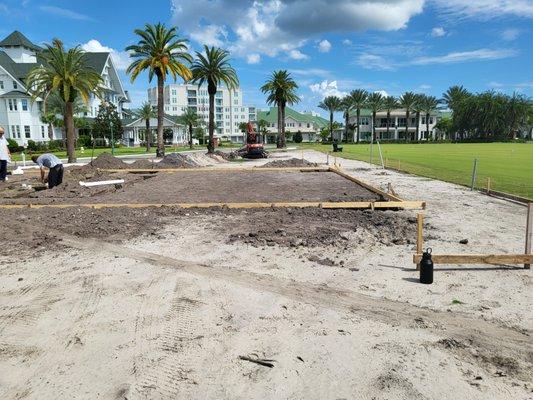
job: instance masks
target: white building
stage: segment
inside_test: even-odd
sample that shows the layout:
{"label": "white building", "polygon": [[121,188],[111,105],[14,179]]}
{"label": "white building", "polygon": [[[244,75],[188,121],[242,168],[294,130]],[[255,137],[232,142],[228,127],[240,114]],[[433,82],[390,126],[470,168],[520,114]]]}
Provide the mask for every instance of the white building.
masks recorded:
{"label": "white building", "polygon": [[[41,65],[38,54],[42,49],[27,39],[22,33],[15,31],[0,42],[0,125],[4,127],[8,137],[17,141],[20,145],[24,145],[30,140],[41,142],[51,140],[48,136],[48,126],[41,121],[41,113],[44,106],[41,98],[32,103],[25,84],[25,80],[28,74],[32,69]],[[113,103],[117,108],[118,113],[122,117],[123,105],[129,101],[128,94],[124,89],[109,53],[86,53],[87,61],[89,65],[102,75],[104,89],[102,100],[92,94],[84,116],[91,118],[96,117],[100,103],[104,100]],[[62,139],[61,130],[55,130],[53,139]]]}
{"label": "white building", "polygon": [[[219,87],[215,99],[215,114],[216,134],[220,140],[230,140],[233,142],[244,142],[244,133],[239,128],[239,124],[251,121],[256,121],[257,117],[256,107],[244,105],[242,89],[229,90],[225,87]],[[192,108],[206,123],[206,133],[209,113],[209,97],[206,86],[199,87],[197,84],[170,84],[164,87],[164,100],[165,114],[172,116],[180,116],[186,108]],[[157,88],[151,88],[147,90],[150,104],[155,107],[157,106]]]}
{"label": "white building", "polygon": [[[317,113],[309,112],[303,112],[301,113],[286,106],[285,113],[285,131],[287,139],[291,139],[293,134],[300,132],[302,135],[303,142],[315,142],[320,139],[320,133],[321,129],[329,125],[329,122]],[[267,130],[270,134],[268,138],[268,142],[275,142],[275,137],[278,131],[278,111],[277,107],[270,107],[270,109],[259,111],[258,116],[258,121],[264,120],[267,124]]]}

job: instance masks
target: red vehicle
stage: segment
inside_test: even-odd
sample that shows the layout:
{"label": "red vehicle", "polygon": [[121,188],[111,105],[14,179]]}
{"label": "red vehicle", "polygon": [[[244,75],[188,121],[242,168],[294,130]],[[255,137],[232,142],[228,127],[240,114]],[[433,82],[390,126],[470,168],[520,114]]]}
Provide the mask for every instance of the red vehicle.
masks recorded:
{"label": "red vehicle", "polygon": [[252,123],[248,121],[247,128],[246,142],[244,147],[239,150],[239,154],[244,158],[267,158],[268,155],[264,148],[264,144],[261,135],[254,131]]}

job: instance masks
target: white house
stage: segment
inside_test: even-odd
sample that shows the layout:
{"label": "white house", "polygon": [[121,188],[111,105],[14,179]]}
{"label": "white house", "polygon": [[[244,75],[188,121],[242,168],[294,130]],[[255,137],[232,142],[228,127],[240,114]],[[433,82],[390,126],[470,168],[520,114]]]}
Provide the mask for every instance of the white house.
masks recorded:
{"label": "white house", "polygon": [[[16,30],[0,42],[0,125],[4,127],[8,138],[12,138],[22,146],[30,140],[41,142],[50,140],[47,125],[41,121],[41,113],[44,106],[41,98],[32,103],[25,84],[25,80],[29,72],[34,68],[40,65],[39,54],[42,48],[34,44],[21,33]],[[87,106],[87,111],[83,116],[92,117],[97,116],[99,105],[104,100],[113,103],[117,108],[118,113],[122,116],[124,104],[129,102],[129,97],[123,86],[109,53],[86,53],[87,61],[89,65],[101,74],[104,84],[104,91],[102,99],[92,95]],[[62,135],[60,131],[56,130],[52,139],[61,139]]]}
{"label": "white house", "polygon": [[[329,125],[328,121],[317,114],[312,112],[299,112],[288,107],[285,108],[285,130],[287,137],[298,132],[302,133],[303,142],[315,142],[320,139],[320,133],[321,129]],[[276,139],[273,137],[278,131],[278,112],[277,107],[270,107],[270,110],[259,111],[258,116],[258,121],[264,120],[267,124],[267,131],[271,134],[269,139],[271,142]]]}
{"label": "white house", "polygon": [[[146,129],[146,122],[147,121],[135,115],[134,117],[123,120],[124,135],[123,136],[123,142],[126,146],[133,147],[140,146],[145,140],[144,134]],[[163,127],[164,131],[171,132],[172,136],[172,140],[166,140],[167,144],[178,145],[184,145],[188,144],[188,133],[185,126],[179,123],[177,117],[166,115],[163,121]],[[151,118],[149,124],[153,137],[156,137],[157,123],[157,118]]]}

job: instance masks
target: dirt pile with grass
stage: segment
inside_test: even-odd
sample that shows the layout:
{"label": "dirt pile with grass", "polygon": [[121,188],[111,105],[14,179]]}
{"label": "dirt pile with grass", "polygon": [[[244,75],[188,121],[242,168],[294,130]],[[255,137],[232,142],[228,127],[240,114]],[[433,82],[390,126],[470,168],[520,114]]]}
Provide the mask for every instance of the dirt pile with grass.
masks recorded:
{"label": "dirt pile with grass", "polygon": [[194,161],[187,155],[176,153],[172,153],[167,155],[157,164],[157,168],[191,168],[200,167],[201,165]]}
{"label": "dirt pile with grass", "polygon": [[309,161],[295,158],[291,158],[286,160],[277,160],[269,162],[258,168],[277,168],[298,167],[317,167],[318,164],[310,162]]}

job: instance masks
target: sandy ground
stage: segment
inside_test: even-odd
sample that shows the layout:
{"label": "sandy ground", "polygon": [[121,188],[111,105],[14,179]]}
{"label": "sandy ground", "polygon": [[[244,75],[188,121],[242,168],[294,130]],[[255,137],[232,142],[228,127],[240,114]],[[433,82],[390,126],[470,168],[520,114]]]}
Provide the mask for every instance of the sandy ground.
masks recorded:
{"label": "sandy ground", "polygon": [[[433,286],[420,285],[411,262],[414,246],[413,211],[387,212],[377,217],[353,214],[285,214],[188,211],[138,210],[127,216],[86,211],[39,212],[3,215],[9,226],[0,234],[5,245],[0,264],[0,399],[375,399],[533,399],[532,293],[531,271],[505,266],[438,266]],[[436,253],[507,253],[524,251],[525,207],[472,192],[456,185],[378,169],[361,162],[341,160],[343,169],[383,189],[389,182],[403,199],[428,201],[426,240]],[[241,360],[240,356],[271,360],[272,368]],[[306,151],[306,160],[324,163],[325,155]],[[60,238],[50,247],[47,237]],[[297,238],[277,242],[276,237]],[[467,237],[468,245],[458,243]]]}

